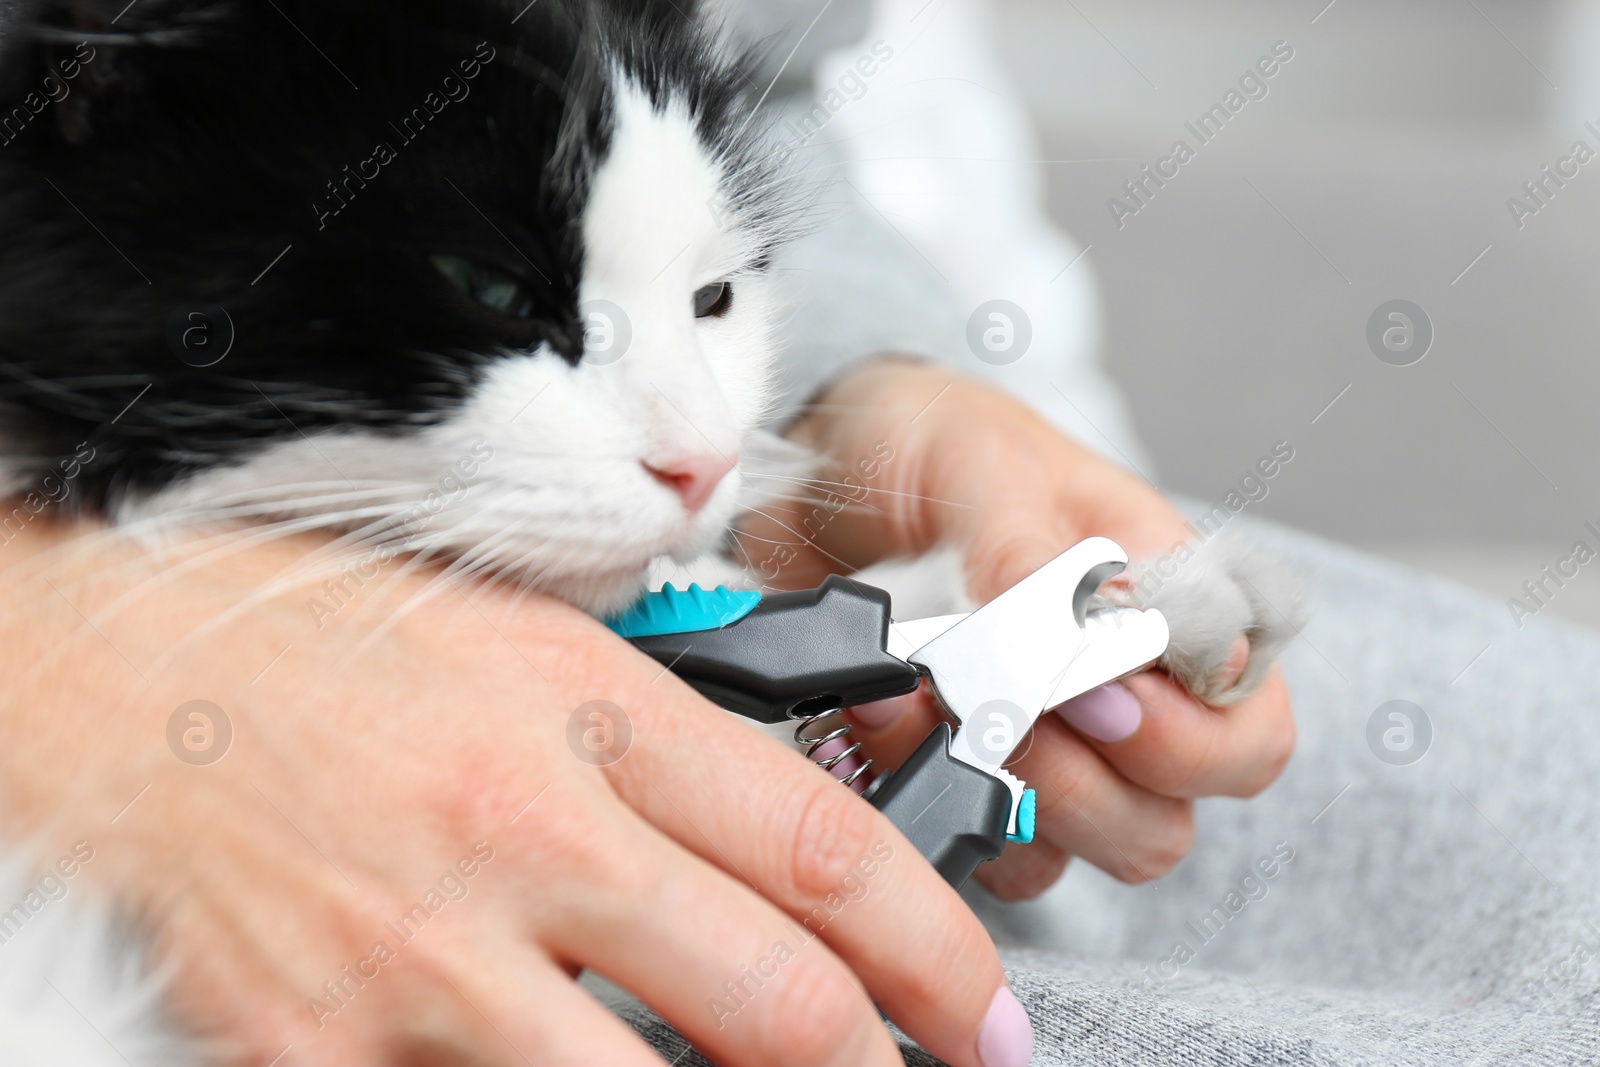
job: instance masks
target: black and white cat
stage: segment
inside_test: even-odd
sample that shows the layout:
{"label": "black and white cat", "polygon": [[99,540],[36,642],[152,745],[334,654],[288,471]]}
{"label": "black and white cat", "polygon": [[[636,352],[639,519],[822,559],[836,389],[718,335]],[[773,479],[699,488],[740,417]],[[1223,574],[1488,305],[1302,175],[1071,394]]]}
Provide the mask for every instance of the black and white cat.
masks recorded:
{"label": "black and white cat", "polygon": [[[36,32],[5,59],[5,99],[19,101],[0,126],[0,490],[23,494],[72,473],[68,506],[101,510],[124,524],[299,517],[530,576],[540,588],[600,613],[634,597],[652,558],[703,552],[724,534],[740,493],[735,457],[767,406],[775,302],[766,266],[790,219],[749,112],[739,62],[670,2],[322,4],[208,0],[145,0],[137,5],[51,0],[35,5]],[[440,480],[474,458],[471,494],[456,494],[420,528],[406,517]],[[585,327],[605,318],[607,353],[585,357]]]}
{"label": "black and white cat", "polygon": [[[45,507],[99,513],[137,533],[244,523],[337,530],[347,542],[451,559],[462,572],[507,575],[601,615],[626,605],[662,558],[733,574],[718,552],[749,488],[737,462],[767,414],[781,300],[768,266],[796,225],[795,201],[763,142],[755,87],[739,54],[675,0],[396,0],[383,4],[298,0],[12,0],[0,3],[0,491],[19,501],[1,521],[9,540]],[[0,945],[0,1061],[180,1063],[153,1021],[148,988],[120,976],[104,917],[60,909],[26,955]],[[1234,547],[1188,567],[1155,598],[1174,623],[1174,671],[1199,692],[1241,633],[1264,667],[1286,630],[1245,593],[1254,558]],[[77,1005],[115,1048],[73,1052],[82,1022],[62,1014],[63,1038],[41,1022],[62,1009],[40,986],[47,973],[94,1002]],[[887,569],[882,580],[927,603],[961,597],[947,561]]]}

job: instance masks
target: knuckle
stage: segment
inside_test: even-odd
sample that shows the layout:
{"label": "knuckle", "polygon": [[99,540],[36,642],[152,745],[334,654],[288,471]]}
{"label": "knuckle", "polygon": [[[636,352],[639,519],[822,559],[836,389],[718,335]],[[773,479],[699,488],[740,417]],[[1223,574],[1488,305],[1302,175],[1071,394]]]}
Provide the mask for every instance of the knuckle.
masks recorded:
{"label": "knuckle", "polygon": [[615,828],[584,803],[551,803],[552,796],[530,811],[511,828],[509,844],[521,866],[540,870],[547,885],[582,886],[586,894],[611,894],[642,899],[648,888],[649,868],[620,843]]}
{"label": "knuckle", "polygon": [[791,840],[787,877],[790,887],[802,902],[816,901],[839,891],[870,851],[878,825],[876,812],[848,790],[830,781],[808,786],[810,793],[799,808]]}
{"label": "knuckle", "polygon": [[[997,898],[1007,902],[1014,902],[1034,899],[1053,886],[1060,878],[1070,860],[1067,854],[1057,851],[1052,854],[1040,857],[1030,856],[1027,863],[1010,863],[985,865],[993,870],[979,869],[980,881]],[[1030,850],[1035,846],[1021,846]]]}
{"label": "knuckle", "polygon": [[1186,756],[1158,762],[1147,770],[1142,782],[1150,790],[1163,796],[1187,798],[1206,793],[1208,783],[1214,782],[1217,770],[1224,757],[1221,747],[1223,738],[1221,730],[1214,727],[1204,731],[1187,747]]}
{"label": "knuckle", "polygon": [[[841,1048],[851,1043],[841,1040],[842,1033],[864,1025],[865,996],[845,975],[841,968],[797,958],[769,989],[772,995],[756,1019],[756,1045],[764,1051],[763,1062],[808,1065],[835,1063]],[[827,1025],[818,1025],[818,1020],[827,1020]]]}
{"label": "knuckle", "polygon": [[1036,790],[1036,797],[1047,804],[1052,813],[1058,808],[1068,818],[1076,822],[1086,822],[1085,811],[1093,807],[1098,789],[1095,777],[1091,772],[1092,764],[1082,760],[1070,760],[1054,768],[1049,779],[1051,798],[1046,799],[1046,790]]}
{"label": "knuckle", "polygon": [[1048,556],[1049,548],[1035,536],[1020,534],[1010,534],[974,547],[968,566],[969,588],[981,601],[983,592],[996,593],[1007,588],[1031,572]]}
{"label": "knuckle", "polygon": [[1147,831],[1125,848],[1125,861],[1109,872],[1120,881],[1129,884],[1140,884],[1164,877],[1188,854],[1193,844],[1195,828],[1192,804],[1186,801],[1173,801],[1162,815],[1152,823]]}
{"label": "knuckle", "polygon": [[[521,807],[538,791],[536,786],[530,790],[526,775],[507,766],[507,762],[497,755],[480,751],[458,753],[455,761],[456,771],[441,783],[437,810],[457,837],[481,836],[487,828],[508,826]],[[520,819],[514,829],[523,829]]]}
{"label": "knuckle", "polygon": [[[407,942],[405,951],[396,951],[391,958],[383,961],[376,980],[394,979],[397,987],[409,986],[414,991],[434,992],[447,988],[447,982],[457,977],[456,968],[460,955],[460,946],[448,937],[417,938],[415,944]],[[406,932],[423,929],[421,924],[428,922],[426,905],[412,905],[408,912],[403,905],[393,913],[398,917],[396,928]]]}
{"label": "knuckle", "polygon": [[[1125,884],[1142,884],[1164,876],[1187,854],[1192,845],[1194,828],[1191,802],[1162,796],[1155,811],[1142,815],[1136,833],[1114,841],[1109,854],[1098,850],[1097,865]],[[1099,840],[1101,832],[1087,813],[1101,806],[1099,796],[1106,783],[1093,774],[1061,771],[1054,780],[1062,814]],[[1064,855],[1058,864],[1029,864],[994,872],[988,886],[1005,900],[1018,900],[1037,896],[1055,882],[1067,862]]]}

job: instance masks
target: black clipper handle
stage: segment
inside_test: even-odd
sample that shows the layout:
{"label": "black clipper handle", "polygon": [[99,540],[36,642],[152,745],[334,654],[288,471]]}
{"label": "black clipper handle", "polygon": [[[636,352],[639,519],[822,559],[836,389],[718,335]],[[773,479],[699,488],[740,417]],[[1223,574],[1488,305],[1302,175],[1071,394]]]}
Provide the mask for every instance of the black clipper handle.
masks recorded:
{"label": "black clipper handle", "polygon": [[1000,857],[1006,843],[1012,800],[1006,783],[950,756],[951,726],[940,722],[901,767],[878,780],[868,794],[870,803],[885,814],[951,886],[960,889],[980,863]]}
{"label": "black clipper handle", "polygon": [[916,668],[885,651],[890,619],[890,596],[882,589],[832,575],[814,589],[764,595],[755,608],[735,622],[717,629],[631,638],[631,642],[718,705],[760,722],[775,723],[832,708],[843,707],[910,693],[921,679]]}

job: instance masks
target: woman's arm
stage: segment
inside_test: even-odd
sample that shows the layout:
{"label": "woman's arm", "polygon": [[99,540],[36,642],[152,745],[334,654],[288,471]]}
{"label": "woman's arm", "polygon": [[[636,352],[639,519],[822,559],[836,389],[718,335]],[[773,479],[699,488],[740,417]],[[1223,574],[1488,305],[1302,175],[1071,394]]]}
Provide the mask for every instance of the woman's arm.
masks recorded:
{"label": "woman's arm", "polygon": [[49,857],[85,840],[95,853],[81,875],[145,923],[159,959],[173,968],[172,1003],[186,1028],[223,1041],[229,1062],[266,1064],[292,1045],[294,1064],[363,1065],[437,1056],[481,1063],[660,1064],[653,1052],[571,980],[587,966],[636,994],[717,1061],[738,1064],[900,1063],[874,1002],[938,1056],[963,1067],[1024,1062],[1030,1034],[986,932],[887,820],[804,760],[716,709],[589,618],[553,600],[456,585],[398,559],[377,567],[310,566],[322,544],[297,539],[251,544],[240,536],[153,552],[108,531],[38,523],[0,550],[0,736],[0,803],[10,836],[30,839]]}

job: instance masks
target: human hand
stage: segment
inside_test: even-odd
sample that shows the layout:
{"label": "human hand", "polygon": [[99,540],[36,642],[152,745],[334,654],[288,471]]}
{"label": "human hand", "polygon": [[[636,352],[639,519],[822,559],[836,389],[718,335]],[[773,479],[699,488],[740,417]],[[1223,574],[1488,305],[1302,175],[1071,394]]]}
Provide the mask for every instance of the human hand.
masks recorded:
{"label": "human hand", "polygon": [[[1076,445],[1010,396],[941,367],[891,358],[864,365],[838,381],[796,425],[791,436],[832,460],[819,476],[825,489],[849,477],[866,491],[837,490],[856,499],[821,519],[814,508],[798,503],[768,505],[748,526],[753,539],[784,546],[767,554],[766,579],[792,588],[813,585],[825,574],[950,545],[960,552],[969,595],[982,604],[1076,542],[1092,534],[1114,538],[1136,559],[1169,553],[1192,536],[1176,511],[1146,483]],[[1059,715],[1041,717],[1012,769],[1037,790],[1038,814],[1036,841],[979,868],[978,879],[1002,898],[1032,897],[1054,883],[1071,855],[1079,855],[1126,882],[1160,877],[1188,852],[1193,834],[1191,798],[1206,795],[1252,796],[1276,779],[1292,752],[1295,730],[1286,687],[1276,666],[1252,696],[1223,710],[1205,706],[1161,672],[1148,671],[1070,702]],[[852,711],[864,752],[886,766],[897,766],[941,717],[925,687],[914,695]],[[1217,687],[1226,690],[1245,668],[1250,649],[1241,637]]]}
{"label": "human hand", "polygon": [[[588,618],[557,602],[489,588],[459,589],[395,562],[334,597],[307,563],[307,542],[234,547],[212,559],[185,545],[163,559],[111,535],[48,531],[39,524],[0,560],[0,653],[9,685],[0,701],[0,800],[14,827],[49,845],[86,839],[96,851],[87,873],[148,924],[158,959],[172,968],[171,1004],[184,1025],[217,1041],[228,1062],[280,1065],[662,1063],[643,1042],[573,982],[588,967],[636,994],[720,1064],[900,1064],[874,1002],[932,1053],[960,1067],[1022,1065],[1032,1038],[985,930],[886,819],[804,760],[722,712]],[[196,720],[173,711],[198,698],[217,705]]]}

